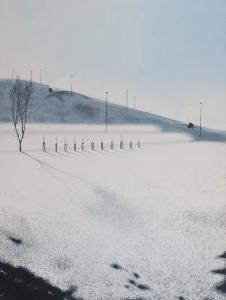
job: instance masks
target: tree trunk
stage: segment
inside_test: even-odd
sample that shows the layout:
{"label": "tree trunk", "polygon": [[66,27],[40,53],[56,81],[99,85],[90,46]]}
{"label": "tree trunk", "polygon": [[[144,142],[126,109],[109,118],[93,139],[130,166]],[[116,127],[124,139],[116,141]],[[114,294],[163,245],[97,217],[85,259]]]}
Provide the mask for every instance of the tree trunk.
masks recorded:
{"label": "tree trunk", "polygon": [[19,150],[21,153],[22,149],[22,143],[23,142],[19,141]]}

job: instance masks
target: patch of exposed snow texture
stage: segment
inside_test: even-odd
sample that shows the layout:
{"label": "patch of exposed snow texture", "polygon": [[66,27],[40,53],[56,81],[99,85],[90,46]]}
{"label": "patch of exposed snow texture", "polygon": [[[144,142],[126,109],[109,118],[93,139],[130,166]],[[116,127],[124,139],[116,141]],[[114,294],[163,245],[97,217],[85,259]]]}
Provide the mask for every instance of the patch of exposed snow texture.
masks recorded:
{"label": "patch of exposed snow texture", "polygon": [[[226,175],[225,156],[226,144],[221,142],[197,141],[187,134],[159,131],[159,127],[151,125],[145,126],[109,126],[109,133],[105,133],[104,125],[100,126],[29,124],[23,147],[24,153],[17,152],[17,141],[11,124],[1,124],[0,129],[0,245],[0,260],[10,263],[15,266],[25,267],[38,276],[47,280],[53,285],[64,291],[76,286],[76,296],[86,299],[153,299],[157,300],[190,299],[224,299],[224,294],[215,288],[223,283],[223,275],[211,271],[224,269],[224,258],[216,258],[225,252],[225,181]],[[46,153],[41,151],[43,135],[46,142]],[[58,137],[58,153],[54,151],[55,137]],[[124,150],[119,150],[119,141],[123,136]],[[62,151],[65,138],[68,145],[68,152]],[[76,137],[77,151],[73,151],[73,137]],[[113,139],[115,149],[110,151],[110,143]],[[95,143],[95,151],[91,150],[91,141]],[[83,138],[85,151],[80,150]],[[104,150],[100,149],[101,140],[104,145]],[[139,139],[141,148],[136,147]],[[130,150],[130,140],[134,144]]]}

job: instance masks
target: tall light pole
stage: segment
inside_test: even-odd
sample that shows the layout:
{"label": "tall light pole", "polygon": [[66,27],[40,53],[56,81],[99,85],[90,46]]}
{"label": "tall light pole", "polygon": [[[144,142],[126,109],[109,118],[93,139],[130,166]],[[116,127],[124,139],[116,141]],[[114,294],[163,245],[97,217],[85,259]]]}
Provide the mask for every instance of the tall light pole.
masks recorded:
{"label": "tall light pole", "polygon": [[73,88],[73,74],[71,74],[71,94],[72,96]]}
{"label": "tall light pole", "polygon": [[46,68],[44,71],[44,80],[46,84],[47,86],[48,84],[48,78]]}
{"label": "tall light pole", "polygon": [[200,137],[202,134],[202,104],[204,103],[200,102]]}
{"label": "tall light pole", "polygon": [[108,91],[106,91],[106,132],[107,132],[108,118]]}
{"label": "tall light pole", "polygon": [[40,69],[39,77],[39,81],[41,85],[42,83],[42,69]]}
{"label": "tall light pole", "polygon": [[128,88],[126,91],[126,107],[128,107]]}

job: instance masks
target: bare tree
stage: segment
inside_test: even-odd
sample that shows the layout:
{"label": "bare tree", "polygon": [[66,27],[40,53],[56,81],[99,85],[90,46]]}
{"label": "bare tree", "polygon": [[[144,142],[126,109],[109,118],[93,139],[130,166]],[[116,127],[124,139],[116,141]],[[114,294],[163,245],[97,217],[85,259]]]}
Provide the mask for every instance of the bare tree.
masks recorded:
{"label": "bare tree", "polygon": [[31,110],[32,102],[32,82],[29,82],[23,81],[18,78],[17,78],[10,91],[9,97],[11,109],[11,115],[14,126],[16,133],[19,145],[19,151],[22,151],[22,143],[25,133],[27,121]]}

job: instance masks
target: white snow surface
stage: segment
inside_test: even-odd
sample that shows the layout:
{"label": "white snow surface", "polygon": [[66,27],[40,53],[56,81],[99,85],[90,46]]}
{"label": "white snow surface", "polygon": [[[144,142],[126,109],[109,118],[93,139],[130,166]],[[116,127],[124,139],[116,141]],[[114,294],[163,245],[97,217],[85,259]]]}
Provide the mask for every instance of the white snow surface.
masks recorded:
{"label": "white snow surface", "polygon": [[[23,146],[23,153],[19,153],[14,130],[10,124],[1,124],[0,132],[0,260],[9,262],[16,266],[23,266],[61,288],[78,287],[74,295],[89,299],[158,299],[171,300],[181,297],[188,299],[224,299],[224,295],[215,291],[215,285],[222,281],[223,276],[210,273],[215,269],[222,269],[225,262],[217,258],[226,250],[225,237],[225,187],[226,169],[225,160],[226,144],[221,141],[200,141],[185,133],[164,131],[153,125],[128,126],[110,125],[108,134],[104,132],[104,126],[85,125],[29,124]],[[140,284],[147,285],[150,289],[142,290],[128,283],[129,278]],[[9,236],[22,239],[23,245],[15,245],[9,240]],[[125,143],[125,150],[119,150],[119,141],[122,136]],[[47,153],[41,151],[43,135],[45,137]],[[54,152],[55,136],[58,137],[59,153]],[[68,144],[68,153],[62,151],[65,138]],[[73,139],[75,135],[78,151],[73,152]],[[123,270],[118,270],[111,267],[113,263],[120,265]],[[86,151],[81,151],[81,142],[84,137]],[[115,141],[115,150],[110,150],[110,140]],[[90,150],[90,142],[95,141],[95,151]],[[133,150],[129,149],[129,140],[133,141]],[[100,150],[100,141],[104,141],[104,150]],[[142,148],[138,149],[136,143],[139,139]],[[134,278],[133,272],[139,273],[140,278]]]}

